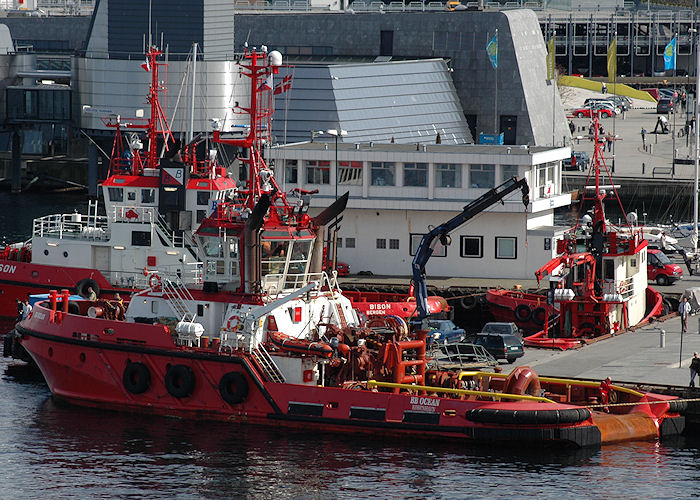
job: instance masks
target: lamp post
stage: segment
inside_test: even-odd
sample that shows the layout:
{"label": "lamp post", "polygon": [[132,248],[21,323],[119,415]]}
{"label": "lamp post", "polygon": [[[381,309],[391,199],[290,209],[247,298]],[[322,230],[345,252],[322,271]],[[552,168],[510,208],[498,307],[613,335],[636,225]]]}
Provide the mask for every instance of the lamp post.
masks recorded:
{"label": "lamp post", "polygon": [[335,199],[338,200],[338,140],[339,136],[347,136],[347,131],[340,129],[330,129],[325,132],[329,135],[334,136],[335,140]]}

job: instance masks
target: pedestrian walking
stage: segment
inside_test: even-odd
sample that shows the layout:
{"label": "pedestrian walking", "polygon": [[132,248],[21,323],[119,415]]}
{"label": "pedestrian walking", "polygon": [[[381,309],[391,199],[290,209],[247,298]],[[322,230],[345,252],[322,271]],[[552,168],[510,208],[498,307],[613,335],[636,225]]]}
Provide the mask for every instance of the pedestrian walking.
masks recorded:
{"label": "pedestrian walking", "polygon": [[645,128],[642,127],[641,131],[642,143],[643,141],[643,146],[645,146],[645,140],[646,132]]}
{"label": "pedestrian walking", "polygon": [[612,148],[613,140],[614,139],[610,136],[608,136],[606,137],[607,145],[607,151],[610,152]]}
{"label": "pedestrian walking", "polygon": [[698,373],[700,373],[700,357],[698,356],[698,352],[694,352],[691,360],[690,367],[690,380],[689,387],[695,387],[695,378]]}
{"label": "pedestrian walking", "polygon": [[683,298],[678,308],[678,312],[681,318],[681,333],[687,333],[688,316],[690,315],[691,311],[691,306],[689,302],[687,297],[683,297]]}

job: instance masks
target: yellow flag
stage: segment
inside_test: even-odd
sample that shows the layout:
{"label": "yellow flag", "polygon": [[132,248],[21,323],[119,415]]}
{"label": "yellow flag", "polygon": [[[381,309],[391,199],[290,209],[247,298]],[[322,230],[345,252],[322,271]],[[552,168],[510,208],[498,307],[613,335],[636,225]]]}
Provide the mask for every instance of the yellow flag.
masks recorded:
{"label": "yellow flag", "polygon": [[547,80],[553,80],[556,78],[555,63],[555,50],[556,52],[555,43],[555,38],[553,35],[547,43],[547,50],[548,50],[546,62],[547,62]]}
{"label": "yellow flag", "polygon": [[615,82],[616,78],[617,65],[616,44],[616,36],[611,43],[608,49],[607,54],[607,65],[608,77],[610,83]]}

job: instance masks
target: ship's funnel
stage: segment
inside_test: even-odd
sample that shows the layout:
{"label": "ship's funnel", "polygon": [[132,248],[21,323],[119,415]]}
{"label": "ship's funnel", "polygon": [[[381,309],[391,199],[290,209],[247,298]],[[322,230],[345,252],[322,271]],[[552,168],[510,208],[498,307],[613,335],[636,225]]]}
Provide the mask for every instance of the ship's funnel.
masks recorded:
{"label": "ship's funnel", "polygon": [[339,198],[322,212],[311,220],[318,226],[324,226],[330,221],[337,217],[341,213],[345,210],[349,196],[349,192],[347,192]]}
{"label": "ship's funnel", "polygon": [[266,193],[263,193],[246,221],[246,230],[255,231],[263,226],[264,218],[271,204],[270,196]]}

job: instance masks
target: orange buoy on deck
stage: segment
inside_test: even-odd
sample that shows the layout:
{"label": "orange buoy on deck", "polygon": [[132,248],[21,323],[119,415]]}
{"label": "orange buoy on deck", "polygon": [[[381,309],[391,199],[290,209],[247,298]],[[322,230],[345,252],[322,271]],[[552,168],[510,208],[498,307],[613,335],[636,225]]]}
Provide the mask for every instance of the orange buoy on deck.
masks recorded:
{"label": "orange buoy on deck", "polygon": [[658,437],[658,430],[655,422],[650,416],[642,412],[635,412],[627,414],[618,415],[605,413],[595,411],[592,415],[593,422],[599,428],[601,435],[601,444],[608,444],[627,440],[654,439]]}

